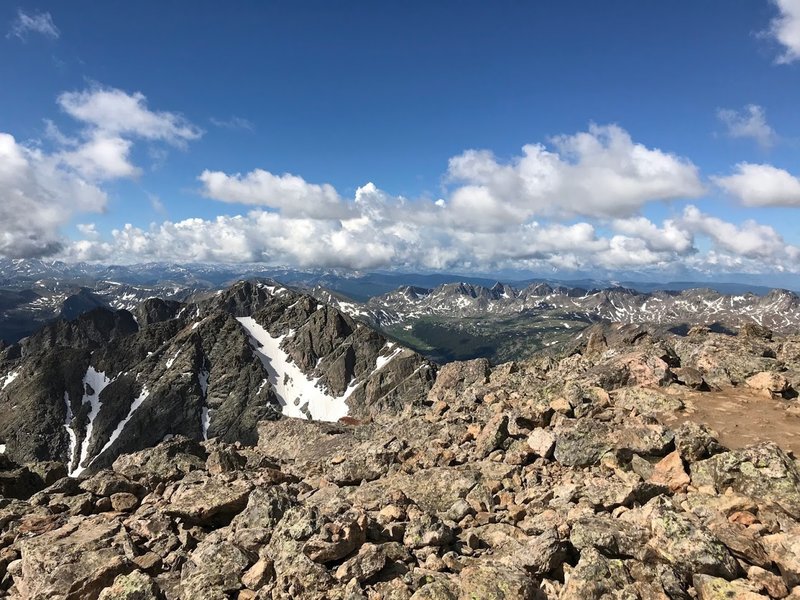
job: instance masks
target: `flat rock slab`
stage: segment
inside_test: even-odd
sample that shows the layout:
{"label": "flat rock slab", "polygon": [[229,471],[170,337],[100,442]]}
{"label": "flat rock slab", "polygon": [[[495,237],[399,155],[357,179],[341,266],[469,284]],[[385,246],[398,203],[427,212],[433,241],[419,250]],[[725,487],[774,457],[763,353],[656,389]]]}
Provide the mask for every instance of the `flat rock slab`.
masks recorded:
{"label": "flat rock slab", "polygon": [[23,597],[59,600],[95,600],[104,588],[112,584],[116,576],[133,570],[134,566],[125,555],[124,547],[131,547],[131,542],[121,524],[100,517],[76,518],[60,528],[21,543],[22,579],[15,582]]}

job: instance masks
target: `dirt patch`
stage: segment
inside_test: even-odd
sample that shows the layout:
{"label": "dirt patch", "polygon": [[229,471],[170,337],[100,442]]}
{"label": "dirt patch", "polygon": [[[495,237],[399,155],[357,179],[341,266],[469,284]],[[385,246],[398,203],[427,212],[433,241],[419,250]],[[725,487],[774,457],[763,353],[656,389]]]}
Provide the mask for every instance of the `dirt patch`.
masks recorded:
{"label": "dirt patch", "polygon": [[800,401],[768,398],[752,390],[740,388],[731,388],[722,391],[681,393],[677,396],[686,404],[684,409],[671,415],[663,415],[667,424],[677,424],[687,421],[706,424],[719,434],[719,440],[724,446],[734,449],[765,441],[773,441],[785,449],[793,452],[796,457],[800,457]]}

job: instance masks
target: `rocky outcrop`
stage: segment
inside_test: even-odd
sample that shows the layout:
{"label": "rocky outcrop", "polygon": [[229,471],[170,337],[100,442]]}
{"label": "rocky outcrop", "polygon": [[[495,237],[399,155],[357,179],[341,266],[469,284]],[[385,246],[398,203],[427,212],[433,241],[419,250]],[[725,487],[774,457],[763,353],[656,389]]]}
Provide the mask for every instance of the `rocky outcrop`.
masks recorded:
{"label": "rocky outcrop", "polygon": [[[19,462],[54,460],[65,463],[70,474],[110,467],[116,457],[155,445],[175,435],[201,441],[212,437],[251,445],[256,443],[258,423],[279,418],[286,403],[296,400],[280,396],[280,383],[272,367],[284,360],[298,371],[292,393],[320,390],[330,402],[347,403],[342,413],[356,419],[368,419],[373,413],[400,412],[410,403],[422,404],[434,380],[436,367],[416,354],[395,344],[366,326],[309,297],[269,282],[242,282],[225,291],[197,299],[189,304],[150,298],[132,311],[97,309],[72,320],[54,323],[0,354],[0,441],[9,457]],[[270,336],[275,336],[278,355],[269,357],[237,318],[250,317]]]}

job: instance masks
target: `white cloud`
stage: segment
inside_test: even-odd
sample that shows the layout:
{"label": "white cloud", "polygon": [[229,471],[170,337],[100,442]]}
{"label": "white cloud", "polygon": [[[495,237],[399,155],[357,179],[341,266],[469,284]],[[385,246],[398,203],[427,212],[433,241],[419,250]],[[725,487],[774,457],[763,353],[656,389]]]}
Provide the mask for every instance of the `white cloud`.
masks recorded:
{"label": "white cloud", "polygon": [[154,144],[163,143],[184,148],[187,142],[198,139],[204,132],[176,113],[149,110],[145,96],[138,92],[130,94],[118,89],[96,86],[80,92],[67,92],[58,96],[57,103],[67,114],[81,123],[82,127],[76,136],[66,136],[52,121],[46,120],[46,137],[62,148],[57,157],[84,177],[94,180],[104,180],[138,176],[142,170],[133,163],[131,156],[135,140],[144,140],[150,142],[149,154],[158,165],[166,160],[166,150]]}
{"label": "white cloud", "polygon": [[254,123],[244,117],[232,116],[226,119],[220,119],[212,117],[209,120],[213,125],[224,129],[254,131],[255,127]]}
{"label": "white cloud", "polygon": [[726,192],[739,200],[744,204],[750,206],[800,206],[800,179],[786,171],[768,164],[738,163],[736,167],[736,171],[733,175],[712,177],[713,181]]}
{"label": "white cloud", "polygon": [[86,141],[74,149],[62,152],[58,155],[64,162],[89,179],[100,180],[132,177],[139,174],[140,170],[130,162],[130,153],[133,142],[117,136],[109,136],[96,132]]}
{"label": "white cloud", "polygon": [[792,264],[796,270],[796,262],[800,255],[800,249],[786,243],[782,237],[771,227],[749,220],[738,226],[702,212],[696,206],[687,206],[680,222],[694,233],[705,235],[715,243],[718,249],[744,258],[761,260],[774,265]]}
{"label": "white cloud", "polygon": [[62,93],[57,100],[61,108],[73,118],[106,135],[129,136],[154,141],[162,141],[181,148],[189,141],[198,139],[203,135],[203,131],[177,113],[162,111],[152,111],[148,109],[146,96],[139,92],[129,94],[119,89],[96,86],[88,90]]}
{"label": "white cloud", "polygon": [[772,147],[777,139],[776,133],[767,123],[764,109],[761,106],[750,104],[741,112],[730,109],[721,109],[717,110],[717,116],[727,127],[727,135],[732,138],[750,138],[757,142],[760,147],[767,149]]}
{"label": "white cloud", "polygon": [[60,32],[54,23],[52,17],[49,12],[28,14],[19,9],[16,18],[12,23],[11,28],[7,35],[8,38],[12,37],[16,37],[23,41],[27,39],[29,33],[34,33],[39,34],[52,39],[59,39]]}
{"label": "white cloud", "polygon": [[76,225],[76,229],[87,239],[92,241],[100,239],[100,233],[97,231],[95,223],[81,223]]}
{"label": "white cloud", "polygon": [[320,185],[308,183],[301,177],[289,174],[275,175],[259,168],[244,175],[240,174],[228,175],[223,172],[205,170],[198,178],[204,184],[203,193],[210,198],[223,202],[270,207],[277,209],[289,216],[299,216],[322,219],[345,217],[349,212],[336,190],[329,184]]}
{"label": "white cloud", "polygon": [[683,229],[674,220],[665,220],[662,229],[649,220],[643,217],[614,220],[613,227],[615,231],[641,239],[648,248],[656,252],[673,252],[679,254],[686,254],[694,251],[694,239],[690,232]]}
{"label": "white cloud", "polygon": [[207,170],[199,176],[205,196],[219,201],[259,207],[245,215],[166,222],[145,229],[129,226],[113,232],[110,243],[96,240],[73,251],[76,256],[100,255],[105,248],[111,261],[158,260],[243,262],[353,268],[401,267],[440,269],[504,268],[615,269],[666,268],[684,263],[701,264],[703,257],[694,243],[697,236],[712,240],[713,254],[706,253],[716,264],[761,261],[783,269],[795,252],[771,229],[752,222],[736,225],[705,215],[693,207],[680,217],[654,224],[638,212],[646,203],[701,194],[704,190],[696,167],[688,160],[633,142],[625,131],[615,126],[592,127],[588,132],[554,138],[551,149],[541,145],[526,145],[522,156],[504,163],[486,151],[469,150],[450,160],[448,172],[449,190],[444,198],[412,200],[388,194],[370,182],[358,188],[352,198],[342,197],[332,185],[312,183],[294,174],[277,175],[258,169],[241,175]]}
{"label": "white cloud", "polygon": [[150,203],[153,210],[160,215],[164,216],[168,213],[165,205],[161,200],[159,196],[152,194],[147,194]]}
{"label": "white cloud", "polygon": [[60,228],[68,223],[74,215],[89,212],[99,212],[105,209],[107,198],[105,193],[62,165],[58,160],[39,151],[18,144],[14,137],[5,133],[0,133],[0,256],[27,257],[54,253],[61,248]]}
{"label": "white cloud", "polygon": [[[369,208],[379,213],[363,214],[345,219],[315,219],[289,216],[258,209],[245,215],[166,222],[143,228],[128,225],[112,232],[110,241],[88,239],[66,251],[69,258],[118,262],[157,261],[263,262],[268,264],[307,267],[345,267],[359,269],[402,267],[421,269],[481,269],[504,268],[613,270],[636,269],[670,269],[682,264],[700,268],[714,265],[756,271],[766,268],[797,270],[800,248],[787,244],[773,228],[749,221],[737,225],[706,214],[690,205],[679,218],[666,220],[659,225],[642,218],[615,220],[609,223],[618,234],[601,235],[594,224],[583,221],[569,224],[553,222],[511,225],[500,233],[453,227],[445,220],[420,224],[416,202],[401,204],[384,203],[392,218],[373,203]],[[694,245],[696,236],[710,239],[714,249],[701,254]],[[361,194],[384,194],[375,188]]]}
{"label": "white cloud", "polygon": [[783,53],[777,58],[777,63],[788,64],[800,59],[800,0],[773,0],[780,14],[771,21],[769,33],[784,49]]}
{"label": "white cloud", "polygon": [[[94,88],[90,91],[61,94],[59,104],[82,124],[75,135],[66,135],[51,121],[45,120],[45,138],[54,149],[48,152],[28,144],[21,144],[10,134],[0,132],[0,256],[42,256],[58,252],[64,243],[60,231],[77,215],[106,210],[107,194],[97,186],[98,182],[136,176],[142,171],[132,163],[131,155],[135,138],[180,146],[200,135],[200,131],[181,117],[172,113],[150,111],[146,106],[146,99],[140,94],[129,95],[119,90]],[[97,230],[85,225],[77,228],[88,239],[71,245],[69,251],[72,255],[94,260],[110,254],[113,249],[99,241]]]}
{"label": "white cloud", "polygon": [[646,204],[652,202],[697,197],[705,192],[697,167],[687,159],[634,142],[626,131],[615,125],[603,126],[592,125],[587,132],[555,137],[552,141],[552,150],[540,144],[530,144],[523,147],[523,155],[504,165],[488,151],[468,151],[450,160],[449,180],[463,185],[453,192],[448,206],[465,225],[469,223],[485,227],[525,221],[534,216],[564,216],[621,217],[635,214]]}
{"label": "white cloud", "polygon": [[[443,198],[411,200],[390,194],[367,182],[350,198],[343,197],[331,184],[312,183],[294,174],[277,175],[258,169],[244,174],[205,170],[199,177],[204,195],[219,201],[255,207],[248,214],[155,223],[145,228],[128,224],[104,238],[91,223],[77,227],[85,239],[67,244],[60,255],[68,259],[121,262],[158,261],[263,262],[269,264],[367,269],[391,266],[424,269],[526,268],[537,269],[664,269],[684,264],[736,265],[749,268],[758,263],[797,271],[798,248],[787,244],[774,229],[751,222],[732,224],[689,207],[680,217],[653,223],[638,211],[649,202],[700,194],[703,190],[696,167],[688,160],[633,142],[624,129],[593,126],[588,132],[554,138],[552,146],[526,145],[522,156],[504,163],[485,151],[467,151],[449,161],[449,189]],[[9,135],[0,162],[0,195],[26,198],[25,203],[2,202],[8,208],[0,254],[31,255],[51,253],[63,242],[58,231],[76,214],[104,210],[106,195],[87,181],[136,175],[129,153],[136,128],[110,125],[113,120],[97,118],[73,139],[53,129],[49,135],[62,149],[50,155],[18,145]],[[694,243],[697,237],[710,239],[714,249],[701,254]],[[158,211],[162,200],[150,195],[151,205]],[[80,192],[86,200],[73,202]]]}

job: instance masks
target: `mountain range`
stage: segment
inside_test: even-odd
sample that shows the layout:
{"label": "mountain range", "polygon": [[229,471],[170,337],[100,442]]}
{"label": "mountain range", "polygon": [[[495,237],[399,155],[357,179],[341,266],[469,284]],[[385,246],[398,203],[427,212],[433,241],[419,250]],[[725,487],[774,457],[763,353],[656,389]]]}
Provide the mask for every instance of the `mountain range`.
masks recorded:
{"label": "mountain range", "polygon": [[709,289],[698,288],[679,291],[640,292],[626,288],[588,289],[536,283],[520,289],[500,282],[490,287],[461,282],[430,288],[407,286],[359,304],[321,289],[314,290],[316,295],[354,317],[364,320],[420,352],[440,361],[486,357],[497,363],[527,357],[541,349],[560,345],[574,336],[576,332],[595,322],[650,323],[678,333],[698,324],[707,325],[720,331],[735,330],[748,323],[769,327],[776,332],[789,333],[800,327],[800,296],[787,290],[772,290],[763,296],[752,293],[729,295]]}

